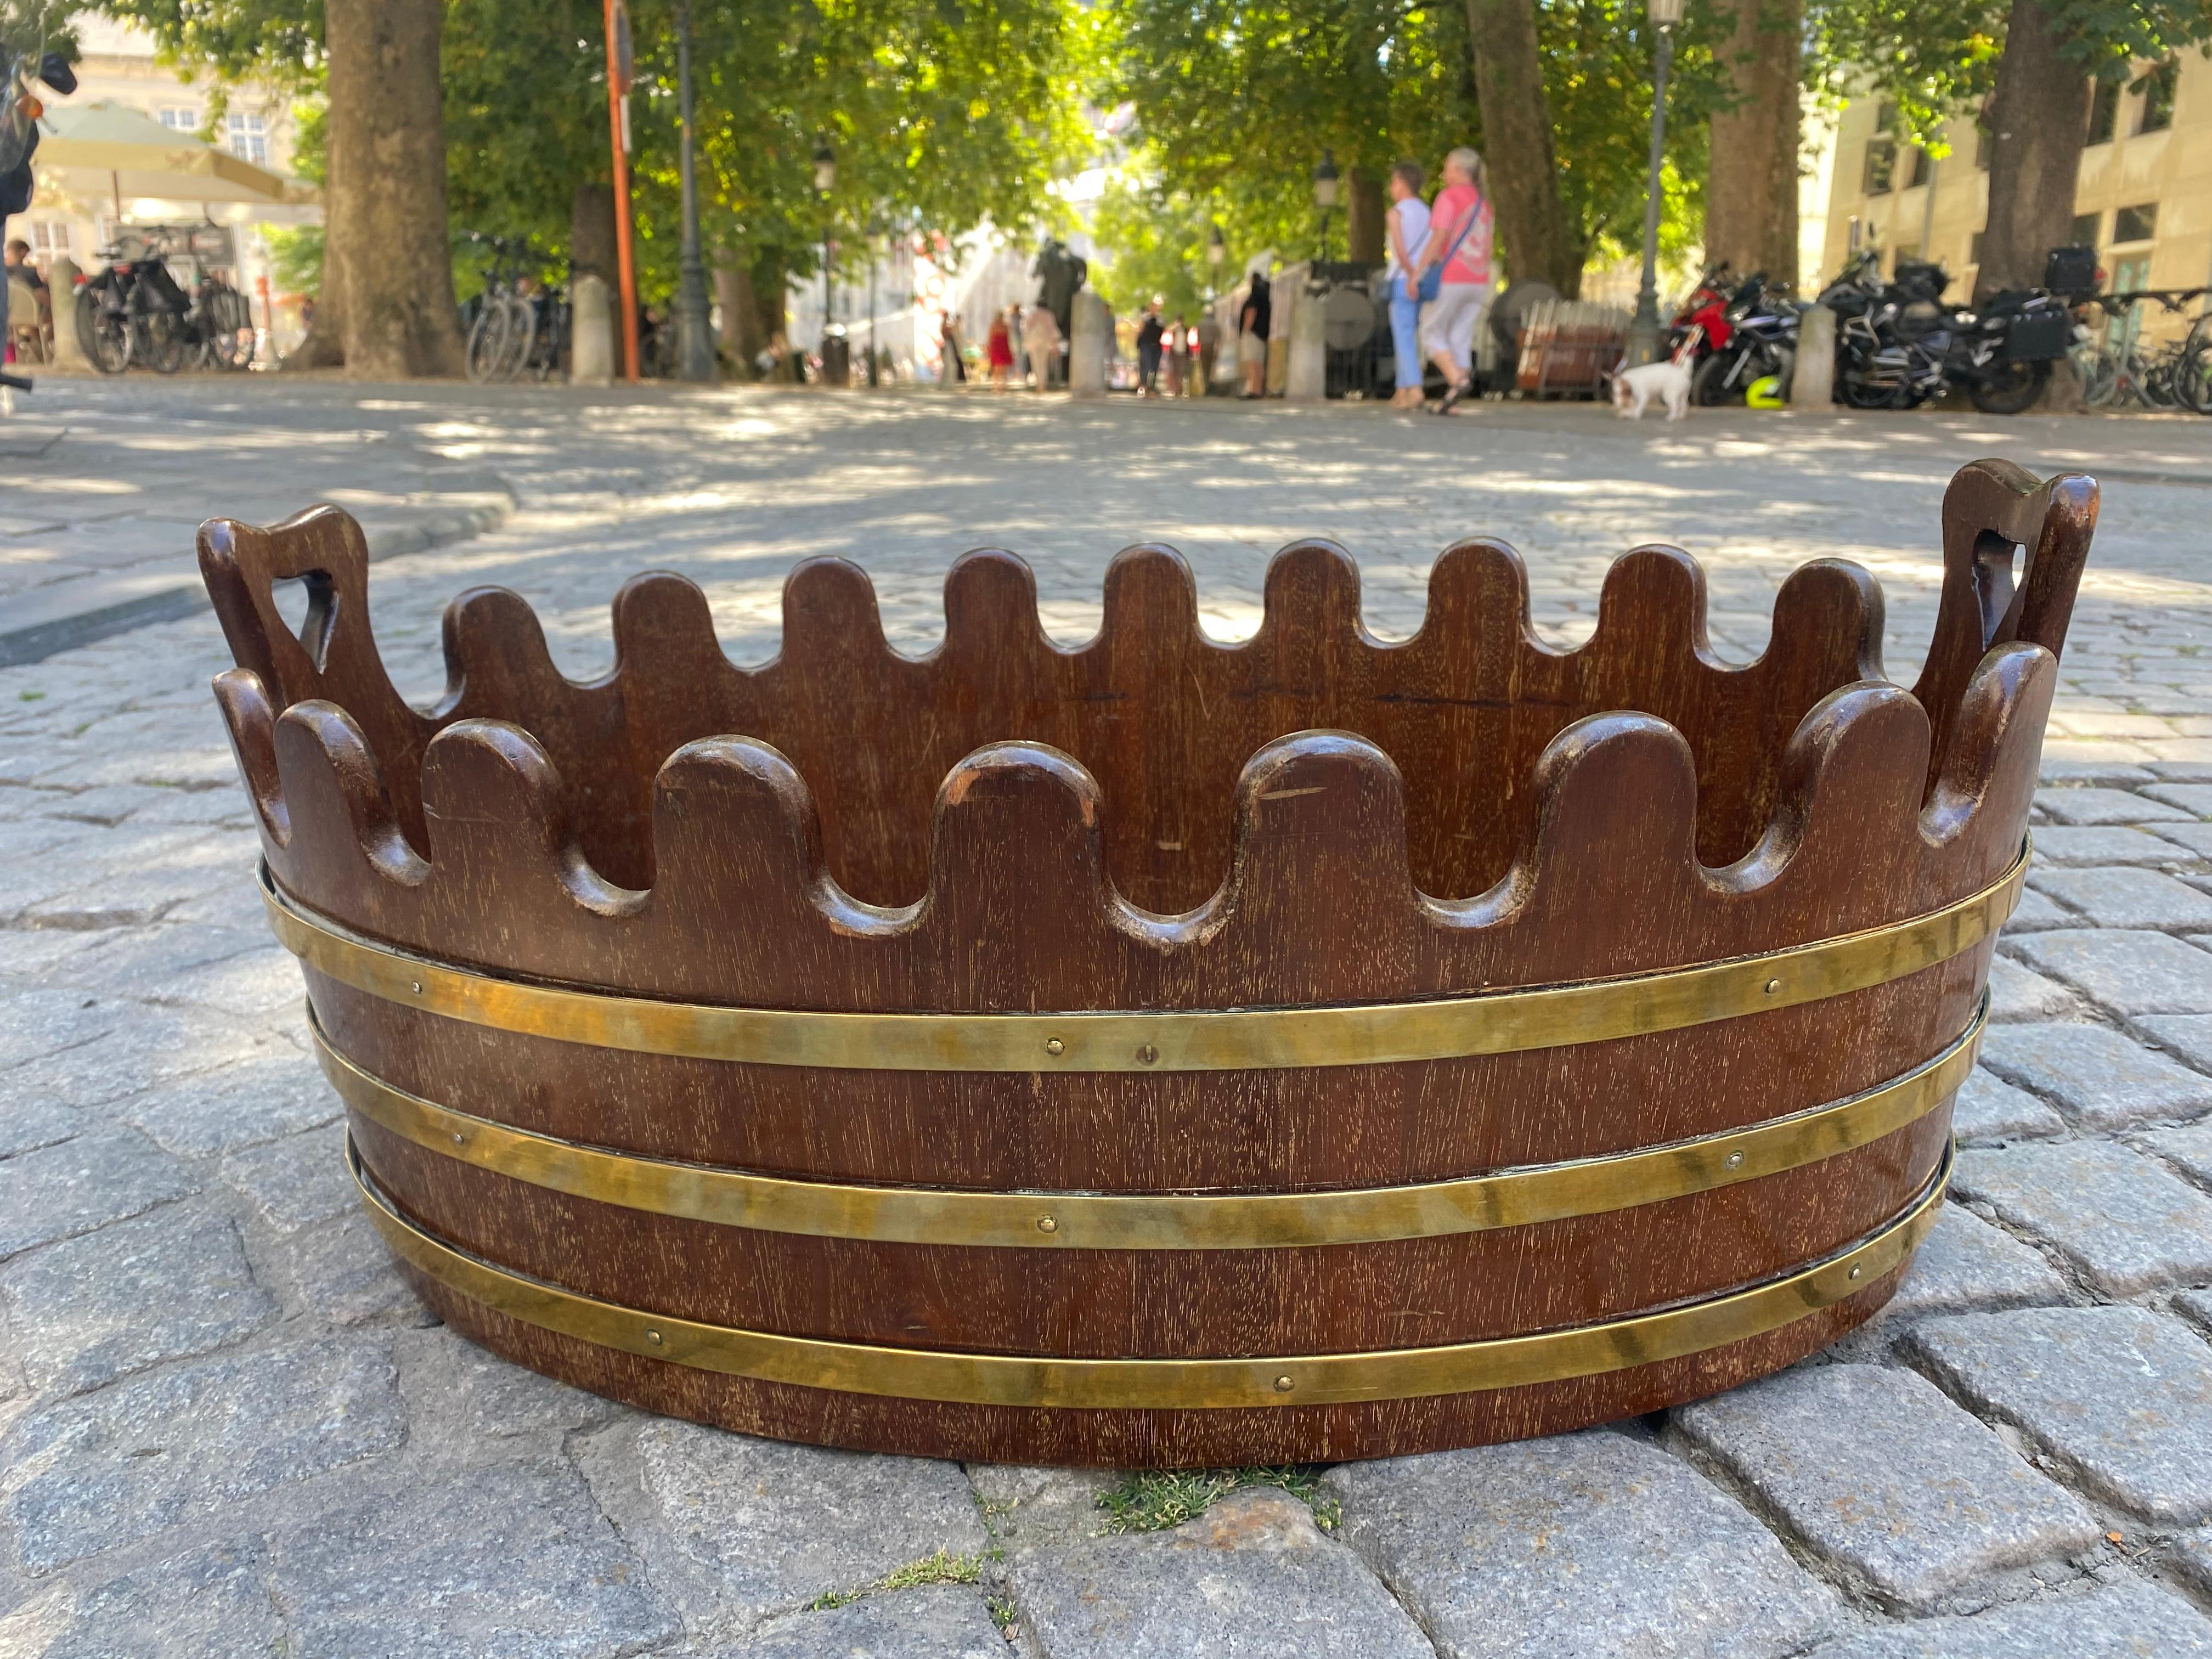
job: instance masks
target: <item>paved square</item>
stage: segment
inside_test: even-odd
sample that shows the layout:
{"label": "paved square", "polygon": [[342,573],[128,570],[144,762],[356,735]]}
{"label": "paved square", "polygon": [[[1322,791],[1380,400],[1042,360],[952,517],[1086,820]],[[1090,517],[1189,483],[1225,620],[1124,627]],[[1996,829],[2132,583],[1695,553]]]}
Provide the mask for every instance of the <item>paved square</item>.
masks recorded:
{"label": "paved square", "polygon": [[[1096,1659],[1141,1655],[1805,1656],[2212,1654],[2212,1493],[2202,1474],[2212,1368],[2212,422],[1723,414],[1630,427],[1592,409],[1495,405],[1449,423],[1367,410],[1022,397],[381,388],[254,378],[45,382],[0,436],[0,640],[43,659],[0,670],[0,1656],[467,1655]],[[510,585],[538,608],[562,669],[581,678],[610,665],[607,601],[628,574],[673,568],[702,584],[734,659],[775,653],[782,574],[800,557],[838,553],[870,570],[895,644],[928,648],[947,563],[971,545],[1009,546],[1034,565],[1048,626],[1071,643],[1097,626],[1105,561],[1128,543],[1169,541],[1192,561],[1207,627],[1227,637],[1255,627],[1267,556],[1294,536],[1332,536],[1359,556],[1372,629],[1410,635],[1435,554],[1464,535],[1502,536],[1528,561],[1537,626],[1557,644],[1587,635],[1609,560],[1642,540],[1676,542],[1706,562],[1714,650],[1756,656],[1779,581],[1811,557],[1856,559],[1886,585],[1887,670],[1909,681],[1933,622],[1942,488],[1960,462],[1990,453],[2105,477],[2104,515],[2068,649],[2039,805],[2037,892],[2001,945],[2000,1018],[1960,1125],[1975,1144],[1940,1232],[1889,1315],[1834,1354],[1717,1401],[1555,1441],[1250,1481],[1172,1531],[1118,1531],[1121,1476],[958,1466],[789,1447],[647,1418],[506,1365],[438,1327],[391,1268],[341,1179],[336,1104],[307,1059],[296,969],[263,931],[251,875],[256,842],[206,683],[228,660],[210,617],[191,603],[190,527],[216,512],[261,521],[325,498],[352,506],[373,530],[377,629],[402,689],[425,702],[441,689],[440,612],[470,585]]]}

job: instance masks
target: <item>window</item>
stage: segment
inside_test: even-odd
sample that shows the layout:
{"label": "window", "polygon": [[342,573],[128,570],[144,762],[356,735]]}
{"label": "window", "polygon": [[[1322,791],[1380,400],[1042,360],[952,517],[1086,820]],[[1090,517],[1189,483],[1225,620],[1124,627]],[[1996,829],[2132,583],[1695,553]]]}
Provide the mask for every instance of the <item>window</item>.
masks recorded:
{"label": "window", "polygon": [[1977,122],[1975,128],[1975,146],[1973,166],[1978,171],[1988,171],[1990,165],[1992,134],[1987,126]]}
{"label": "window", "polygon": [[2172,59],[2148,70],[2141,82],[2143,95],[2140,115],[2135,130],[2137,134],[2163,131],[2172,126],[2179,63]]}
{"label": "window", "polygon": [[225,147],[234,155],[250,162],[265,165],[269,160],[264,117],[258,113],[232,112],[228,116]]}
{"label": "window", "polygon": [[1923,148],[1915,147],[1911,153],[1911,164],[1905,188],[1917,188],[1929,184],[1933,169],[1933,163]]}
{"label": "window", "polygon": [[67,255],[71,250],[69,224],[33,222],[28,225],[26,237],[34,253],[46,256]]}
{"label": "window", "polygon": [[2155,235],[2157,203],[2119,208],[2115,214],[2112,240],[2115,245],[2153,240]]}
{"label": "window", "polygon": [[1869,141],[1865,156],[1862,191],[1869,197],[1887,194],[1891,189],[1896,159],[1895,141],[1887,137],[1878,137]]}
{"label": "window", "polygon": [[2121,86],[2117,81],[2100,79],[2092,83],[2089,120],[2086,143],[2093,145],[2111,142],[2115,135]]}
{"label": "window", "polygon": [[187,106],[164,106],[155,112],[156,118],[164,128],[187,133],[196,132],[200,124],[199,113],[196,109]]}
{"label": "window", "polygon": [[2068,246],[2095,247],[2099,243],[2101,218],[2100,212],[2077,216],[2071,222],[2068,235]]}

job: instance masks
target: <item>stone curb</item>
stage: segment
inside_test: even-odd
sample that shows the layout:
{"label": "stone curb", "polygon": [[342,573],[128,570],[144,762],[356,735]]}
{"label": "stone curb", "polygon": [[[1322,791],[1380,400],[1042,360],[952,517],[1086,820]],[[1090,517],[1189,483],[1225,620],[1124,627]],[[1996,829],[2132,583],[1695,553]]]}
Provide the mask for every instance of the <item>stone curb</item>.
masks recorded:
{"label": "stone curb", "polygon": [[[34,614],[0,629],[0,668],[26,665],[138,628],[181,618],[208,607],[210,601],[202,584],[162,575],[107,580],[101,584],[107,601],[88,608],[38,617],[34,594],[18,611]],[[415,522],[365,531],[372,562],[470,539],[503,523],[515,509],[513,492],[501,482],[504,501],[431,514]]]}

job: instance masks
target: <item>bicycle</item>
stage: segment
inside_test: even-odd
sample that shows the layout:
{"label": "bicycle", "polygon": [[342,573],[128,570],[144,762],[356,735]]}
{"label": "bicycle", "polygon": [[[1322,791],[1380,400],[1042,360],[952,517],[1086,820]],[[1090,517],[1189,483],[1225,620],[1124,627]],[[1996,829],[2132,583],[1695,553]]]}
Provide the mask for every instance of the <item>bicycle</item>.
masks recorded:
{"label": "bicycle", "polygon": [[2212,313],[2208,313],[2197,319],[2180,349],[2179,363],[2175,374],[2175,388],[2181,405],[2201,416],[2212,416]]}
{"label": "bicycle", "polygon": [[229,372],[243,371],[250,367],[256,354],[256,332],[248,301],[220,271],[204,271],[194,286],[186,319],[188,332],[198,342],[198,366]]}
{"label": "bicycle", "polygon": [[514,380],[529,368],[542,380],[557,363],[558,338],[552,343],[556,356],[549,360],[536,349],[541,325],[540,307],[546,301],[530,268],[543,266],[543,258],[529,238],[499,238],[469,233],[470,241],[489,247],[494,255],[483,294],[478,298],[468,332],[466,368],[469,380],[479,383]]}

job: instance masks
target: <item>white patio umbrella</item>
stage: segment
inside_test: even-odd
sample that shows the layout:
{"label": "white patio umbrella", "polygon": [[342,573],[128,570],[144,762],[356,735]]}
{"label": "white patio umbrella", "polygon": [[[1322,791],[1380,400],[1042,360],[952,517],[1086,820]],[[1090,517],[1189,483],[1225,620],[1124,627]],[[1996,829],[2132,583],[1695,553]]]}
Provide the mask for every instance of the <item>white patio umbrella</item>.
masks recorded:
{"label": "white patio umbrella", "polygon": [[82,200],[110,199],[119,220],[125,198],[150,198],[175,202],[276,204],[311,202],[318,198],[315,189],[169,129],[138,111],[104,100],[81,106],[55,106],[40,118],[44,131],[33,165],[41,184]]}

